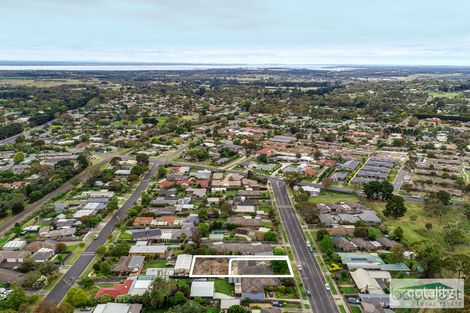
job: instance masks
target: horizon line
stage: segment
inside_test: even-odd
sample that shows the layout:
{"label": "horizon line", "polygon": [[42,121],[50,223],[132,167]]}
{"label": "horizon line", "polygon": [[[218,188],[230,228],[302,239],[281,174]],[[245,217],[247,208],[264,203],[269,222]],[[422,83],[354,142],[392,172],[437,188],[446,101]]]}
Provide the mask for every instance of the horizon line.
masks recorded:
{"label": "horizon line", "polygon": [[407,67],[461,67],[463,68],[470,67],[468,64],[427,64],[423,63],[407,64],[383,63],[290,63],[284,62],[250,63],[228,62],[187,62],[183,61],[177,62],[169,62],[125,61],[84,60],[0,60],[0,66],[52,66],[56,65],[79,66],[87,65],[92,66],[102,65],[117,66],[129,65],[136,66],[156,65],[163,66],[185,65],[200,66],[241,66],[246,67],[289,66],[326,66],[330,67],[347,66],[371,66],[369,67],[380,66]]}

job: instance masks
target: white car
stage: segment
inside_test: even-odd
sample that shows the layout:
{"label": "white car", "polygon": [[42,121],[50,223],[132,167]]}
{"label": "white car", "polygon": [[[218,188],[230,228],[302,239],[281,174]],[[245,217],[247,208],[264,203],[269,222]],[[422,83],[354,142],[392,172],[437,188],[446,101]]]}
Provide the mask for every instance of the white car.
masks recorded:
{"label": "white car", "polygon": [[327,284],[326,282],[325,287],[329,292],[330,288],[330,287],[328,283]]}
{"label": "white car", "polygon": [[95,234],[94,237],[94,239],[97,239],[99,236],[99,234]]}

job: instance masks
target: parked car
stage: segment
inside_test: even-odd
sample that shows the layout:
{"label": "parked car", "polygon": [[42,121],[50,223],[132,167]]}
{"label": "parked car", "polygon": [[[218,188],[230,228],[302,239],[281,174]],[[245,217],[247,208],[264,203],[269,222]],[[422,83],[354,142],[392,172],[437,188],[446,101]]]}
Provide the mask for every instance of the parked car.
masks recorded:
{"label": "parked car", "polygon": [[348,297],[347,300],[348,303],[353,304],[360,304],[360,300],[358,298],[352,297]]}
{"label": "parked car", "polygon": [[311,295],[313,294],[309,291],[311,290],[305,290],[306,295],[309,297],[313,296]]}
{"label": "parked car", "polygon": [[328,283],[326,283],[325,286],[326,289],[329,290],[330,290],[330,287]]}
{"label": "parked car", "polygon": [[282,303],[279,301],[273,301],[272,305],[275,307],[282,307]]}

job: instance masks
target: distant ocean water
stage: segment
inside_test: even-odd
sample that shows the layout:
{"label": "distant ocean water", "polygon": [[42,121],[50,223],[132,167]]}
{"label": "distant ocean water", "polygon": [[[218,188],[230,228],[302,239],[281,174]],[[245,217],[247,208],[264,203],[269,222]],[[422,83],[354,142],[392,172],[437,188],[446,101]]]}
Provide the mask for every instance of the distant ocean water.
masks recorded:
{"label": "distant ocean water", "polygon": [[82,63],[66,64],[48,63],[4,62],[0,62],[0,70],[10,70],[14,71],[29,70],[40,70],[75,71],[180,71],[197,70],[220,69],[249,69],[272,68],[297,69],[322,70],[350,70],[354,67],[330,65],[315,65],[309,64],[305,65],[299,64],[263,64],[259,65],[229,64],[130,64]]}

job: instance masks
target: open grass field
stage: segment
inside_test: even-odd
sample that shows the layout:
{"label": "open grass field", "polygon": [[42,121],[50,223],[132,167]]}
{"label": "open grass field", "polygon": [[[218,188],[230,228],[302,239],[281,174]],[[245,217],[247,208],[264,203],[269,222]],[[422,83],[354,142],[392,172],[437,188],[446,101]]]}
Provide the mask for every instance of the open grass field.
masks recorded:
{"label": "open grass field", "polygon": [[18,77],[20,78],[0,78],[0,85],[5,86],[5,85],[10,86],[17,86],[40,87],[45,88],[50,87],[54,87],[64,85],[86,85],[97,84],[98,80],[94,80],[92,79],[88,80],[68,79],[42,79],[36,80],[28,78],[24,78]]}
{"label": "open grass field", "polygon": [[[424,242],[429,241],[447,250],[449,247],[443,240],[442,232],[445,225],[451,222],[455,222],[456,216],[453,214],[445,215],[440,218],[438,217],[430,217],[425,214],[423,205],[414,203],[406,202],[407,212],[404,217],[397,219],[389,218],[385,218],[382,213],[385,206],[385,202],[373,201],[369,201],[368,203],[370,207],[375,209],[388,227],[393,229],[399,226],[403,229],[405,241],[412,246],[416,246]],[[456,246],[453,252],[464,253],[470,255],[470,244]],[[432,229],[428,231],[425,226],[427,222],[432,224]],[[465,226],[470,231],[470,223],[467,222]]]}
{"label": "open grass field", "polygon": [[434,98],[454,98],[459,96],[463,94],[456,92],[429,92],[428,94]]}
{"label": "open grass field", "polygon": [[349,194],[340,193],[328,191],[321,191],[320,195],[317,197],[311,197],[308,202],[315,203],[327,203],[346,202],[356,202],[360,200],[357,196]]}

